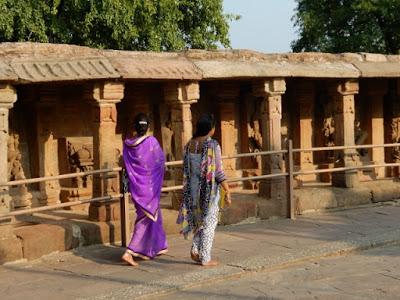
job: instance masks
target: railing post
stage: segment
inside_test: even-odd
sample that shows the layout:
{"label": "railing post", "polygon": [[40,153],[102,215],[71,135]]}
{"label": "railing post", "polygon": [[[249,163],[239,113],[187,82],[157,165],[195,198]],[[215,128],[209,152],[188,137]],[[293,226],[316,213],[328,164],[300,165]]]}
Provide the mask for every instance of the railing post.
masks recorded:
{"label": "railing post", "polygon": [[289,139],[287,145],[287,150],[288,150],[286,159],[287,177],[286,183],[287,189],[288,211],[288,217],[291,219],[295,219],[295,213],[294,192],[294,180],[293,173],[294,169],[293,162],[293,143],[291,139]]}
{"label": "railing post", "polygon": [[121,196],[120,200],[121,220],[121,243],[122,247],[126,247],[129,243],[130,228],[129,215],[129,193],[127,184],[124,180],[125,176],[124,172],[125,172],[124,168],[120,173],[120,184]]}

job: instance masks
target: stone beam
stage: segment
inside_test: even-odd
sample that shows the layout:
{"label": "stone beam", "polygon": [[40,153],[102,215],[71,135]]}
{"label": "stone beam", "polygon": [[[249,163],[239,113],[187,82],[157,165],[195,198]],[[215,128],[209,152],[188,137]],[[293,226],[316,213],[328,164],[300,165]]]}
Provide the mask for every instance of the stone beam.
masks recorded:
{"label": "stone beam", "polygon": [[[1,84],[0,87],[0,182],[4,183],[8,181],[8,151],[9,125],[9,111],[17,99],[17,95],[16,90],[13,86],[6,84]],[[5,213],[9,212],[13,209],[13,205],[12,200],[10,196],[8,187],[0,187],[0,213]]]}

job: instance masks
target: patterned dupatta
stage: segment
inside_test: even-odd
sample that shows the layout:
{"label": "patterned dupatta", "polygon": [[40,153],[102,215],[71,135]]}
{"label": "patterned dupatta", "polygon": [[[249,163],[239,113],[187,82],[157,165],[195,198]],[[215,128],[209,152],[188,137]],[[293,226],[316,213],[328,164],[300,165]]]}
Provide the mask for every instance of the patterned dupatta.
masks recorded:
{"label": "patterned dupatta", "polygon": [[[199,201],[195,204],[192,198],[190,182],[190,142],[186,145],[184,153],[183,169],[184,173],[183,190],[183,199],[178,217],[177,223],[182,225],[182,230],[181,232],[186,238],[191,231],[195,232],[202,228],[203,221],[209,210],[210,205],[216,196],[217,190],[219,183],[225,179],[225,175],[223,173],[222,165],[220,157],[221,153],[220,147],[217,142],[209,137],[206,141],[204,141],[201,153],[201,168],[200,173],[201,175],[199,187]],[[217,182],[216,177],[221,179]]]}

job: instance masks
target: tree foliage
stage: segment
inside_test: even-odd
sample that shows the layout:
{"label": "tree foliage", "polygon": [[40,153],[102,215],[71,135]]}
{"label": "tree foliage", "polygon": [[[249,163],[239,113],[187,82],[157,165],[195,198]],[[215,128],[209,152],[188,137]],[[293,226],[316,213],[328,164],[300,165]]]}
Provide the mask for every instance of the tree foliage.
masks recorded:
{"label": "tree foliage", "polygon": [[292,42],[292,49],[296,52],[306,51],[341,52],[370,52],[394,54],[399,53],[400,47],[400,0],[297,0],[297,5],[296,12],[293,18],[295,25],[299,30],[299,37],[296,41]]}
{"label": "tree foliage", "polygon": [[130,50],[146,50],[161,51],[178,50],[188,48],[200,48],[204,49],[215,48],[219,45],[226,47],[230,46],[228,34],[230,21],[235,20],[237,16],[223,13],[222,0],[0,0],[0,41],[22,41],[64,43],[83,45],[94,47]]}

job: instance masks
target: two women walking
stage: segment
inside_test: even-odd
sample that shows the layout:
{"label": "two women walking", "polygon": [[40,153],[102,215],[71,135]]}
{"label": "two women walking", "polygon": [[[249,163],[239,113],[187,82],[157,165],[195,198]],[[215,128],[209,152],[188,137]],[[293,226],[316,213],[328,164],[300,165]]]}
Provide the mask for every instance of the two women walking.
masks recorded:
{"label": "two women walking", "polygon": [[[211,259],[211,250],[218,219],[219,208],[223,201],[228,207],[231,203],[230,192],[223,169],[221,157],[221,150],[218,142],[211,138],[215,131],[215,121],[212,115],[202,115],[197,123],[195,134],[185,147],[183,162],[184,178],[183,198],[177,222],[182,225],[182,232],[186,239],[191,231],[194,235],[190,255],[195,262],[205,266],[217,266],[217,261]],[[129,190],[136,208],[137,216],[132,239],[122,259],[131,265],[136,266],[135,256],[144,259],[149,259],[167,252],[167,245],[165,233],[162,226],[162,220],[160,206],[160,197],[164,172],[165,156],[158,142],[154,137],[146,135],[149,127],[149,121],[145,115],[139,114],[135,119],[134,125],[136,133],[134,138],[125,140],[124,144],[123,157],[128,178]]]}

